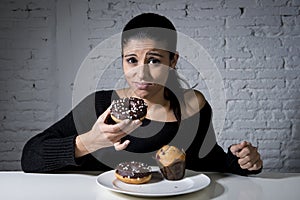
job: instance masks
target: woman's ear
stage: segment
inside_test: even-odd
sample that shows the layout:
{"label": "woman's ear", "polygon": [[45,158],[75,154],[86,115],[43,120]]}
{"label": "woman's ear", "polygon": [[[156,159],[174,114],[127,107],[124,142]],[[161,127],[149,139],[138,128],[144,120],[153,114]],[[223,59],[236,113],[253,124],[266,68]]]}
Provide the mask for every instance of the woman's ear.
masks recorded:
{"label": "woman's ear", "polygon": [[172,59],[170,65],[171,63],[170,67],[174,69],[175,69],[179,56],[178,52],[176,51],[173,58]]}

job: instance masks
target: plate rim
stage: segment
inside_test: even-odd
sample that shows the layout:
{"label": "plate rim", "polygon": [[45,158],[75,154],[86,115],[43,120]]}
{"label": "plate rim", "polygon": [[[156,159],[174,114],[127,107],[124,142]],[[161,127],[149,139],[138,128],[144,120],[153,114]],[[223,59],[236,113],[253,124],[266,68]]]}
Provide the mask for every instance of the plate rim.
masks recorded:
{"label": "plate rim", "polygon": [[108,190],[111,191],[123,194],[131,195],[135,196],[154,197],[176,196],[179,195],[187,194],[199,191],[209,186],[211,182],[211,180],[208,176],[203,173],[200,172],[193,176],[186,177],[184,178],[189,179],[195,183],[196,183],[195,178],[200,177],[207,181],[202,185],[197,187],[195,187],[189,188],[189,189],[176,192],[166,193],[158,193],[160,194],[154,193],[141,193],[137,191],[132,191],[124,190],[117,188],[113,186],[113,181],[116,180],[115,176],[112,176],[111,181],[111,183],[112,187],[108,187],[107,185],[101,184],[99,180],[100,178],[108,175],[109,174],[114,175],[115,170],[109,170],[98,175],[96,179],[97,184],[103,188]]}

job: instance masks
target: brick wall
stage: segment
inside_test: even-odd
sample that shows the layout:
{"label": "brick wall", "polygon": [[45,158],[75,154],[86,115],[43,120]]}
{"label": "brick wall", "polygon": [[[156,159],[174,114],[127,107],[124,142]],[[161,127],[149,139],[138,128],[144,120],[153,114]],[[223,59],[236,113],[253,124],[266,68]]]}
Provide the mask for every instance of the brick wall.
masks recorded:
{"label": "brick wall", "polygon": [[[115,1],[111,0],[101,1],[92,0],[80,1],[65,0],[61,1],[33,0],[29,1],[3,0],[0,4],[0,119],[0,170],[19,170],[21,151],[25,141],[59,119],[72,107],[71,96],[76,72],[85,56],[102,41],[121,31],[124,24],[132,17],[142,12],[154,12],[167,16],[174,24],[180,32],[189,36],[202,45],[212,58],[220,72],[224,82],[226,98],[226,119],[222,132],[218,133],[219,143],[226,149],[231,144],[246,139],[258,146],[263,157],[265,170],[292,172],[300,170],[300,65],[300,48],[300,21],[299,14],[300,0],[218,0],[184,1],[180,0],[142,1]],[[180,70],[189,76],[191,84],[199,81],[198,89],[202,91],[210,102],[210,95],[201,74],[192,73],[182,64]],[[119,78],[116,74],[110,79],[112,83]],[[67,45],[62,45],[61,41],[68,41]]]}
{"label": "brick wall", "polygon": [[20,156],[24,143],[28,138],[49,126],[57,117],[56,114],[56,79],[57,69],[55,63],[54,49],[55,45],[55,1],[13,1],[5,0],[0,2],[0,103],[0,170],[13,170],[20,169]]}

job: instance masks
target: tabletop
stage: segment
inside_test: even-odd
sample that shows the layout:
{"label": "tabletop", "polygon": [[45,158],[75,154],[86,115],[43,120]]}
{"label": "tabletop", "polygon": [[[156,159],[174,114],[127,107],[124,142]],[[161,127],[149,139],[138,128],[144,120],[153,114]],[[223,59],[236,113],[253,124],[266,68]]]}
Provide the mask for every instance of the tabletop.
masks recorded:
{"label": "tabletop", "polygon": [[[81,200],[96,200],[143,199],[162,199],[161,197],[153,198],[141,197],[113,192],[106,189],[97,184],[97,178],[101,172],[69,173],[42,174],[34,173],[26,173],[19,171],[2,171],[0,174],[0,199],[5,200],[21,200],[28,199],[33,200],[37,199],[50,200],[64,199]],[[164,197],[163,199],[184,199],[188,200],[197,199],[216,199],[221,200],[228,199],[232,200],[237,199],[249,200],[256,199],[287,199],[291,200],[295,199],[299,199],[300,195],[299,184],[300,186],[300,173],[262,173],[258,175],[245,177],[231,174],[211,173],[202,172],[212,180],[208,186],[198,191],[192,193],[174,196]]]}

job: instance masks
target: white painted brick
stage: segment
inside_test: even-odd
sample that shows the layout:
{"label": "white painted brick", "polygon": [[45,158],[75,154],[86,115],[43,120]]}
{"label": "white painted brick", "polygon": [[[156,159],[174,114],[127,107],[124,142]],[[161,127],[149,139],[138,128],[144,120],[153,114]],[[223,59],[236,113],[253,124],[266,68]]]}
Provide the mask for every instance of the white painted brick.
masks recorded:
{"label": "white painted brick", "polygon": [[230,118],[232,120],[250,120],[255,118],[257,112],[252,110],[253,111],[251,111],[247,110],[249,111],[239,112],[227,112],[226,117]]}
{"label": "white painted brick", "polygon": [[269,121],[273,119],[273,111],[267,110],[259,110],[257,113],[257,117],[254,119],[257,121]]}
{"label": "white painted brick", "polygon": [[[29,129],[25,130],[19,129],[17,132],[13,130],[4,129],[1,125],[0,130],[2,135],[1,136],[1,142],[19,142],[24,144],[24,141],[26,141],[31,137],[36,134],[42,131],[43,130],[37,130]],[[48,125],[49,127],[50,123],[50,121]]]}
{"label": "white painted brick", "polygon": [[256,7],[258,6],[257,1],[253,0],[226,0],[224,5],[225,7],[234,8],[241,7],[245,7],[249,8],[247,7],[253,8],[251,7]]}
{"label": "white painted brick", "polygon": [[91,19],[88,21],[89,27],[94,29],[97,28],[111,28],[115,26],[116,22],[114,19],[103,19],[99,18],[101,19]]}
{"label": "white painted brick", "polygon": [[300,43],[300,42],[297,38],[291,37],[286,38],[282,39],[282,42],[284,46],[289,46],[287,47],[295,46],[299,47]]}
{"label": "white painted brick", "polygon": [[48,18],[50,17],[34,17],[36,18],[21,19],[17,19],[12,21],[13,27],[16,28],[21,29],[19,28],[25,29],[25,30],[29,28],[32,29],[36,29],[47,28],[49,26],[53,25],[53,22]]}
{"label": "white painted brick", "polygon": [[291,127],[291,121],[286,121],[287,120],[283,121],[268,121],[267,123],[268,127],[271,127],[275,129],[290,129]]}
{"label": "white painted brick", "polygon": [[[255,20],[255,26],[277,26],[281,26],[281,20],[280,16],[264,16],[262,17],[257,17],[253,20]],[[269,28],[271,27],[267,27]]]}
{"label": "white painted brick", "polygon": [[284,106],[282,107],[286,110],[291,109],[298,110],[296,109],[300,110],[300,101],[299,99],[297,100],[289,100],[284,102],[283,104]]}
{"label": "white painted brick", "polygon": [[296,25],[300,25],[300,16],[299,15],[294,17],[295,21],[295,25],[298,26]]}
{"label": "white painted brick", "polygon": [[215,8],[217,9],[201,9],[196,11],[192,10],[188,12],[188,15],[192,17],[204,19],[209,18],[216,18],[229,17],[233,17],[240,16],[240,9],[236,8],[231,8],[221,9]]}
{"label": "white painted brick", "polygon": [[157,4],[155,5],[158,10],[168,10],[173,9],[178,10],[182,10],[186,8],[187,4],[185,1],[179,0],[166,0],[159,3],[155,3]]}
{"label": "white painted brick", "polygon": [[276,150],[280,149],[281,145],[281,142],[280,141],[272,140],[268,140],[264,141],[260,141],[258,145],[259,147],[259,149],[278,149]]}
{"label": "white painted brick", "polygon": [[295,6],[300,6],[300,0],[292,0],[292,5]]}
{"label": "white painted brick", "polygon": [[222,27],[202,27],[200,28],[188,29],[184,31],[185,34],[195,38],[200,37],[219,37],[223,36],[223,31],[224,31]]}
{"label": "white painted brick", "polygon": [[0,49],[7,49],[12,47],[12,45],[13,41],[11,39],[1,38],[0,41]]}
{"label": "white painted brick", "polygon": [[21,152],[22,150],[22,148],[23,142],[0,142],[0,152],[12,152],[10,151]]}
{"label": "white painted brick", "polygon": [[300,119],[300,110],[286,110],[282,112],[286,115],[287,118],[292,119]]}
{"label": "white painted brick", "polygon": [[291,130],[287,129],[274,129],[268,128],[270,129],[259,129],[255,130],[255,135],[257,139],[262,140],[284,140],[288,139],[291,135]]}
{"label": "white painted brick", "polygon": [[299,8],[297,7],[280,7],[280,15],[299,15]]}
{"label": "white painted brick", "polygon": [[273,110],[272,114],[272,118],[276,120],[286,120],[286,114],[281,111],[283,110]]}
{"label": "white painted brick", "polygon": [[288,160],[287,160],[285,164],[287,169],[290,169],[291,172],[298,172],[300,168],[300,159],[290,159]]}
{"label": "white painted brick", "polygon": [[283,16],[281,17],[282,21],[282,24],[284,24],[284,26],[295,26],[296,24],[296,17],[294,16]]}
{"label": "white painted brick", "polygon": [[196,10],[217,8],[221,8],[222,6],[222,2],[223,4],[222,0],[203,0],[199,1],[192,1],[188,2],[189,4],[189,10],[194,10],[194,9]]}
{"label": "white painted brick", "polygon": [[284,59],[276,57],[259,58],[255,57],[257,58],[251,58],[245,59],[241,58],[239,59],[233,58],[225,59],[226,64],[226,68],[231,69],[265,69],[270,68],[275,69],[279,69],[283,68],[284,64],[285,64],[286,67],[286,62],[284,62]]}
{"label": "white painted brick", "polygon": [[298,91],[299,90],[290,90],[282,89],[278,89],[276,90],[270,90],[264,91],[262,90],[253,92],[253,96],[257,99],[262,100],[272,99],[273,100],[282,100],[297,99],[299,98]]}
{"label": "white painted brick", "polygon": [[41,122],[35,123],[35,121],[31,121],[31,122],[22,120],[24,121],[12,122],[3,124],[4,130],[14,131],[12,132],[19,132],[17,131],[21,130],[38,131],[39,132],[45,129],[49,126],[49,122]]}
{"label": "white painted brick", "polygon": [[263,6],[264,7],[271,7],[269,6],[273,7],[284,6],[288,4],[288,0],[262,0],[264,1],[259,1],[259,5]]}
{"label": "white painted brick", "polygon": [[264,109],[262,110],[272,110],[270,111],[280,109],[281,111],[283,103],[282,101],[275,101],[271,99],[267,99],[265,100],[260,100],[259,102],[259,106],[257,107],[262,108]]}
{"label": "white painted brick", "polygon": [[287,70],[281,69],[277,70],[265,69],[267,70],[262,70],[257,72],[257,76],[255,76],[259,79],[264,79],[281,78],[285,78],[294,79],[298,77],[300,72],[300,70],[296,69],[292,70]]}
{"label": "white painted brick", "polygon": [[254,26],[256,25],[255,20],[255,18],[226,18],[226,26],[230,28],[231,27],[242,26],[246,27],[250,26]]}
{"label": "white painted brick", "polygon": [[263,26],[259,27],[253,28],[253,35],[256,37],[260,38],[264,37],[269,38],[276,38],[281,35],[283,35],[285,31],[280,27],[272,26],[274,27],[268,27]]}
{"label": "white painted brick", "polygon": [[[171,19],[172,18],[182,18],[186,16],[186,11],[184,10],[176,10],[168,9],[170,10],[166,10],[160,11],[159,15],[160,14],[161,14]],[[139,14],[138,12],[137,14]]]}
{"label": "white painted brick", "polygon": [[18,160],[16,161],[9,161],[1,162],[0,160],[0,165],[1,169],[4,169],[10,171],[18,171],[22,170],[21,167],[20,161]]}
{"label": "white painted brick", "polygon": [[32,71],[26,70],[18,71],[14,72],[15,75],[20,78],[26,80],[45,80],[45,78],[46,78],[52,73],[48,70],[50,69],[39,69],[41,70]]}
{"label": "white painted brick", "polygon": [[[272,169],[281,169],[283,166],[283,161],[279,158],[269,158],[265,159],[263,158],[264,170],[266,170],[275,171]],[[267,151],[265,156],[262,157],[268,157],[269,157],[267,153]]]}
{"label": "white painted brick", "polygon": [[297,69],[299,66],[300,61],[300,57],[298,56],[293,56],[289,58],[286,58],[285,61],[285,68],[288,69]]}
{"label": "white painted brick", "polygon": [[283,27],[284,33],[286,36],[295,37],[300,34],[300,28],[297,26],[292,27],[290,26],[285,26]]}
{"label": "white painted brick", "polygon": [[0,159],[1,157],[0,161],[6,161],[13,160],[10,158],[15,158],[14,161],[16,161],[20,159],[21,157],[21,152],[7,151],[5,152],[0,152]]}
{"label": "white painted brick", "polygon": [[280,39],[276,38],[265,38],[249,36],[247,37],[238,37],[226,38],[227,43],[229,48],[238,47],[236,46],[241,47],[245,46],[249,48],[268,47],[279,47],[281,46],[281,42]]}
{"label": "white painted brick", "polygon": [[278,7],[267,7],[263,8],[247,8],[245,9],[243,17],[253,17],[270,16],[279,16],[280,14],[280,8]]}
{"label": "white painted brick", "polygon": [[300,153],[299,151],[300,145],[299,141],[290,139],[291,140],[285,141],[283,141],[283,149],[282,147],[283,151],[282,150],[283,154],[289,156],[291,153],[292,155],[292,152],[298,151],[298,155]]}
{"label": "white painted brick", "polygon": [[262,120],[257,121],[251,120],[246,120],[242,121],[240,120],[238,121],[234,121],[233,126],[237,128],[249,128],[262,129],[267,127],[267,125],[266,121],[260,121]]}
{"label": "white painted brick", "polygon": [[223,130],[221,137],[226,140],[241,140],[241,138],[247,138],[247,134],[245,133],[248,131],[238,130],[239,131],[234,130],[228,131],[226,133],[226,129],[224,132]]}
{"label": "white painted brick", "polygon": [[255,77],[255,71],[249,70],[226,70],[222,72],[223,77],[227,79],[239,80],[243,80],[246,79],[246,80],[250,79],[254,79]]}
{"label": "white painted brick", "polygon": [[226,99],[229,100],[250,100],[251,98],[251,94],[248,92],[244,92],[246,91],[239,92],[235,91],[227,90],[225,96],[226,94]]}
{"label": "white painted brick", "polygon": [[228,28],[224,31],[224,35],[228,37],[228,36],[232,37],[239,36],[239,37],[246,36],[251,36],[252,34],[252,30],[247,27],[237,26],[239,27],[234,27]]}
{"label": "white painted brick", "polygon": [[280,160],[282,159],[281,153],[280,149],[260,149],[260,153],[262,154],[262,157],[268,156],[266,157],[270,158],[274,158]]}
{"label": "white painted brick", "polygon": [[196,19],[196,20],[190,17],[185,17],[187,18],[181,18],[173,20],[174,25],[176,26],[177,24],[183,29],[190,28],[207,27],[220,27],[225,25],[225,20],[223,19],[206,19],[204,20],[200,19]]}
{"label": "white painted brick", "polygon": [[279,88],[283,88],[285,87],[285,83],[284,79],[274,79],[270,80],[262,79],[260,80],[249,80],[247,86],[247,88],[256,89],[268,89]]}
{"label": "white painted brick", "polygon": [[252,110],[256,110],[261,106],[257,103],[259,102],[254,101],[250,99],[251,100],[242,100],[238,99],[240,100],[228,100],[227,105],[228,112],[229,111],[237,111],[241,110],[245,111]]}
{"label": "white painted brick", "polygon": [[293,120],[294,124],[293,122],[292,131],[292,139],[298,141],[300,140],[300,120]]}
{"label": "white painted brick", "polygon": [[30,58],[31,56],[31,50],[29,49],[0,49],[0,55],[2,59],[11,61],[14,60],[26,60]]}

